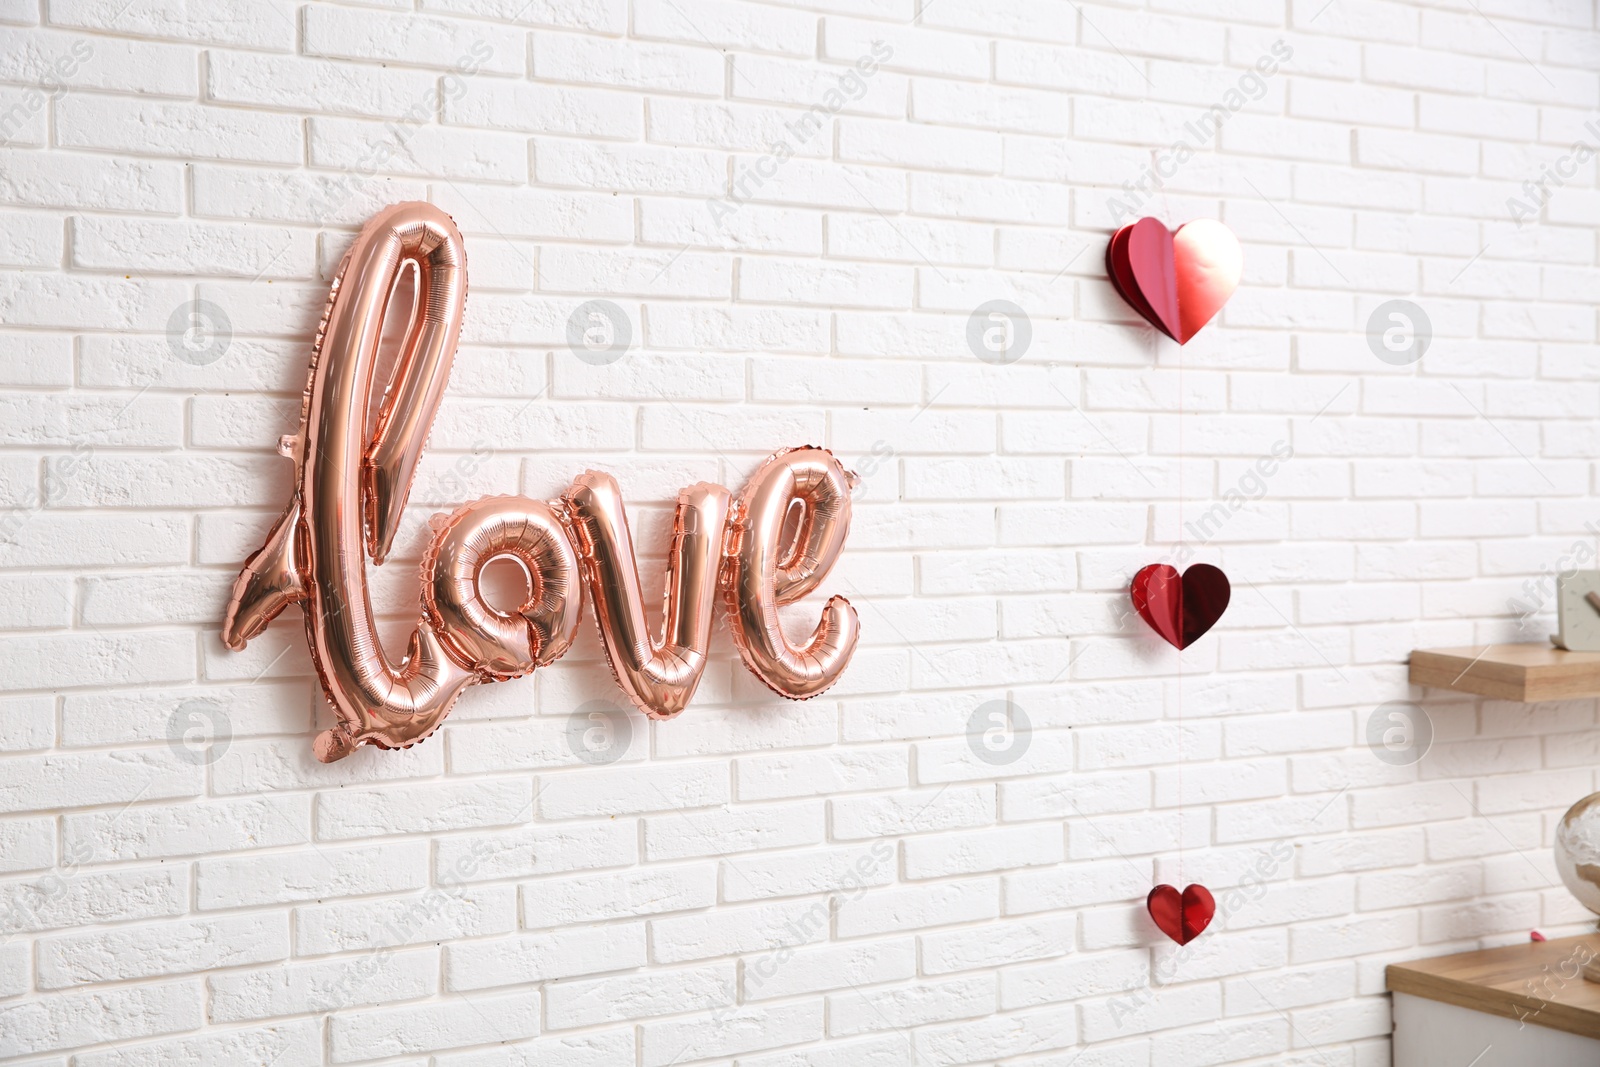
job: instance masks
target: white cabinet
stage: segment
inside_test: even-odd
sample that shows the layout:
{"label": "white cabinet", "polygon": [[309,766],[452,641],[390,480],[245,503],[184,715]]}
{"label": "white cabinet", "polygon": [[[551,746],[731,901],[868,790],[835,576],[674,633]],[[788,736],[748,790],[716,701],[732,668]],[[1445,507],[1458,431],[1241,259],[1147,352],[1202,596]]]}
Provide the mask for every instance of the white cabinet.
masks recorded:
{"label": "white cabinet", "polygon": [[1597,1067],[1600,1063],[1600,1041],[1538,1025],[1537,1021],[1525,1023],[1452,1004],[1401,993],[1394,993],[1393,1067]]}
{"label": "white cabinet", "polygon": [[1388,966],[1386,983],[1393,996],[1393,1067],[1600,1067],[1600,984],[1582,978],[1584,964],[1600,958],[1600,938],[1593,934],[1538,942],[1527,942]]}

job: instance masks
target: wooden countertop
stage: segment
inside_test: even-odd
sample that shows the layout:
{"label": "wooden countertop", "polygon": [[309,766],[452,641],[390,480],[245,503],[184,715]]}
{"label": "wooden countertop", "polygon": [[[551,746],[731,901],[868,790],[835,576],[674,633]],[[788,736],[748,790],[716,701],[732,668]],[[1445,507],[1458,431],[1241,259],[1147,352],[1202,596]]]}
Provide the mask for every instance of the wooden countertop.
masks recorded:
{"label": "wooden countertop", "polygon": [[1600,933],[1494,948],[1388,966],[1386,973],[1388,989],[1600,1040],[1600,983],[1585,980],[1580,973],[1582,963],[1600,959]]}
{"label": "wooden countertop", "polygon": [[1413,684],[1450,689],[1514,701],[1531,702],[1572,699],[1600,695],[1600,653],[1567,651],[1544,644],[1496,644],[1492,645],[1412,651],[1409,666],[1409,681]]}

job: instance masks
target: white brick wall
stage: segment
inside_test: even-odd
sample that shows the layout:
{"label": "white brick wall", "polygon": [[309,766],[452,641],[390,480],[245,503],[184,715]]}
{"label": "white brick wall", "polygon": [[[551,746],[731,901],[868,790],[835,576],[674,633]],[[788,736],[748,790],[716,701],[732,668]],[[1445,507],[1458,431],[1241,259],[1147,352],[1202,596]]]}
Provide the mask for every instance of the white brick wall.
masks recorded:
{"label": "white brick wall", "polygon": [[[1260,0],[1222,5],[1155,0],[0,0],[0,749],[0,1061],[43,1067],[384,1063],[414,1067],[891,1067],[998,1063],[1045,1067],[1388,1064],[1386,962],[1586,927],[1548,859],[1553,818],[1596,785],[1596,702],[1527,707],[1409,690],[1403,664],[1411,647],[1544,637],[1553,605],[1529,580],[1592,559],[1600,491],[1596,331],[1600,30],[1587,0]],[[377,206],[420,197],[451,210],[466,234],[472,277],[463,342],[395,556],[372,580],[392,641],[412,625],[425,517],[484,493],[554,494],[587,465],[616,473],[635,511],[648,582],[659,582],[671,498],[698,478],[734,485],[778,446],[825,443],[864,475],[846,559],[827,584],[861,609],[865,641],[839,688],[810,704],[780,702],[744,673],[721,631],[696,705],[673,723],[622,714],[590,626],[570,656],[532,679],[468,691],[440,736],[414,750],[315,763],[309,741],[325,720],[296,617],[234,654],[217,640],[228,583],[287,498],[289,467],[271,451],[293,422],[330,270]],[[1219,319],[1185,349],[1155,339],[1106,283],[1102,254],[1121,201],[1170,221],[1221,217],[1246,245],[1246,282]],[[1129,576],[1181,547],[1231,573],[1235,601],[1219,627],[1180,658],[1127,611]],[[1222,904],[1213,930],[1182,951],[1156,933],[1141,904],[1154,882],[1207,882]],[[1377,306],[1402,297],[1426,309],[1435,339],[1420,364],[1380,362],[1366,336]],[[620,307],[632,346],[621,362],[594,367],[568,349],[569,318],[591,298]],[[988,364],[968,344],[969,317],[995,299],[1022,307],[1033,340],[1018,363]],[[1369,721],[1387,701],[1420,702],[1434,741],[1421,760],[1385,762],[1367,742]],[[1032,731],[988,737],[1008,699]],[[182,343],[196,306],[215,329]]]}

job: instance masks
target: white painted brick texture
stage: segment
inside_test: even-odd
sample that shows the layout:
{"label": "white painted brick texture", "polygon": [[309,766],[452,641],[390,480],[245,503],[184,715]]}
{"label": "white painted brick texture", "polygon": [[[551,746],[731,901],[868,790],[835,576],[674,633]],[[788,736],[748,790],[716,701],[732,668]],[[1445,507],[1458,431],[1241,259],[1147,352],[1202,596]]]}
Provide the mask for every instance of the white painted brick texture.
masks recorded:
{"label": "white painted brick texture", "polygon": [[[1545,575],[1595,558],[1600,180],[1600,24],[1588,0],[1444,5],[1396,0],[1090,0],[0,0],[0,1062],[55,1067],[390,1064],[412,1067],[750,1067],[1387,1065],[1387,962],[1587,928],[1548,853],[1555,816],[1598,785],[1596,702],[1523,706],[1409,689],[1403,663],[1410,648],[1543,638],[1554,620]],[[593,632],[536,678],[469,690],[440,734],[416,749],[316,764],[309,741],[327,720],[294,611],[238,654],[217,639],[229,582],[288,498],[289,469],[272,448],[295,425],[314,328],[338,259],[370,213],[404,198],[437,202],[465,231],[471,274],[462,346],[394,554],[372,583],[388,641],[412,626],[427,516],[484,494],[552,496],[588,466],[616,474],[632,508],[646,585],[658,584],[676,489],[703,478],[734,486],[779,446],[825,444],[862,475],[847,554],[827,584],[861,610],[864,641],[839,687],[804,705],[777,700],[744,672],[720,628],[696,705],[671,723],[624,713]],[[1223,219],[1245,245],[1245,282],[1218,319],[1184,349],[1155,338],[1105,280],[1108,230],[1140,215]],[[1179,657],[1128,611],[1130,575],[1183,546],[1232,575],[1233,603],[1218,629]],[[1207,882],[1222,906],[1212,930],[1182,952],[1154,931],[1141,902],[1155,882]],[[1419,761],[1379,759],[1368,725],[1395,700],[1425,708],[1433,746]],[[1433,341],[1419,363],[1383,362],[1381,304],[1398,298],[1425,309]],[[628,354],[595,367],[568,343],[595,298],[620,308]],[[1004,364],[980,342],[995,327],[1028,347]]]}

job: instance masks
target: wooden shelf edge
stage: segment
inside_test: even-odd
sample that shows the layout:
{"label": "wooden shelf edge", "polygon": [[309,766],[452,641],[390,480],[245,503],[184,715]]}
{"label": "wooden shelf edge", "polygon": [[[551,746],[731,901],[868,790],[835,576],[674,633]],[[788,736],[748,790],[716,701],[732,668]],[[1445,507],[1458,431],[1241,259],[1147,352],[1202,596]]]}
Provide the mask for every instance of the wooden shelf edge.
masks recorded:
{"label": "wooden shelf edge", "polygon": [[1539,702],[1600,696],[1600,653],[1567,651],[1544,644],[1526,643],[1414,650],[1409,659],[1409,679],[1412,684],[1452,690],[1518,702]]}

